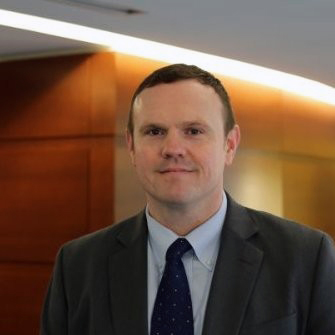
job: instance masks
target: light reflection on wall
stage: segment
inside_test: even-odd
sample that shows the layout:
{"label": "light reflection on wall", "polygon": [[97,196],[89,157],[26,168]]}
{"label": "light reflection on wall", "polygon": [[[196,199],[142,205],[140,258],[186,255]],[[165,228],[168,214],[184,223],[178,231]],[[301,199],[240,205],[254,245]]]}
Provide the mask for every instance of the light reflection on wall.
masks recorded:
{"label": "light reflection on wall", "polygon": [[282,165],[280,160],[277,156],[262,152],[258,152],[254,150],[246,150],[240,149],[232,166],[226,169],[225,174],[225,188],[234,198],[247,207],[256,208],[260,210],[268,211],[279,216],[284,216],[282,195],[283,193],[282,180]]}

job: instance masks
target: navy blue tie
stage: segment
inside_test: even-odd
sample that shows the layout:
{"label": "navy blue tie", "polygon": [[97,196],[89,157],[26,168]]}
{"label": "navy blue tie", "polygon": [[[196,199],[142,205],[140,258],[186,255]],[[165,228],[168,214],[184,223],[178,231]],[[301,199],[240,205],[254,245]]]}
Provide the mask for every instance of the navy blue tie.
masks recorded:
{"label": "navy blue tie", "polygon": [[151,322],[151,335],[193,335],[194,333],[192,304],[189,286],[185,270],[181,258],[183,254],[192,248],[188,241],[183,238],[178,238],[168,249],[166,255],[166,263],[163,275],[158,290],[153,311]]}

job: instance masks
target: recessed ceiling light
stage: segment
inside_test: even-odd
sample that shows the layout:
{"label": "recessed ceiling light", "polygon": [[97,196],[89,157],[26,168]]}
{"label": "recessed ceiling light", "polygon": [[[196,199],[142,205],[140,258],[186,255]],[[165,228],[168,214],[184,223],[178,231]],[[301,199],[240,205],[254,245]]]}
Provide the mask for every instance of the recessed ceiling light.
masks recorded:
{"label": "recessed ceiling light", "polygon": [[194,64],[211,72],[275,88],[320,101],[335,106],[335,88],[322,83],[291,74],[259,66],[222,57],[151,41],[75,24],[4,10],[0,10],[0,25],[37,32],[41,33],[90,43],[106,47],[113,51],[168,63],[179,63]]}

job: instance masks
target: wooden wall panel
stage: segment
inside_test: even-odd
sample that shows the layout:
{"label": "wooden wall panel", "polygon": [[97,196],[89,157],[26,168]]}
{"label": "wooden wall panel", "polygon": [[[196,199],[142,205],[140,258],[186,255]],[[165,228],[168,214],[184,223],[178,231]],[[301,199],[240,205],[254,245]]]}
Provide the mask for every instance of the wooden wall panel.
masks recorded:
{"label": "wooden wall panel", "polygon": [[89,91],[91,96],[90,108],[91,116],[91,122],[90,133],[97,135],[113,135],[115,131],[115,116],[116,88],[115,84],[116,80],[115,69],[115,63],[114,54],[108,53],[98,53],[90,57],[90,87]]}
{"label": "wooden wall panel", "polygon": [[1,100],[0,104],[2,112],[0,116],[0,138],[17,138],[80,135],[85,134],[89,131],[90,114],[90,98],[88,55],[60,57],[19,61],[0,63],[0,88],[2,96],[7,98]]}
{"label": "wooden wall panel", "polygon": [[232,165],[225,169],[224,176],[225,189],[236,199],[245,206],[261,210],[270,212],[276,215],[283,216],[283,203],[282,172],[282,160],[281,156],[275,153],[271,153],[258,150],[253,150],[240,148]]}
{"label": "wooden wall panel", "polygon": [[334,204],[335,196],[335,160],[299,157],[292,156],[286,158],[283,162],[283,181],[284,203],[284,215],[297,221],[322,230],[327,232],[335,238],[335,208]]}
{"label": "wooden wall panel", "polygon": [[284,151],[295,154],[327,158],[335,158],[335,106],[331,106],[323,103],[300,97],[289,94],[285,94],[283,99],[284,117]]}
{"label": "wooden wall panel", "polygon": [[0,104],[2,112],[0,116],[0,139],[41,137],[84,136],[88,134],[104,134],[112,135],[114,128],[114,117],[112,112],[115,106],[115,93],[114,58],[112,53],[101,53],[96,54],[68,56],[0,63],[0,90],[6,98],[1,100]]}
{"label": "wooden wall panel", "polygon": [[110,53],[67,56],[0,63],[0,88],[2,92],[0,122],[0,288],[0,300],[2,304],[0,323],[0,334],[37,334],[41,308],[55,255],[61,244],[76,237],[113,223],[114,211],[113,201],[114,163],[115,94],[115,74],[114,55]]}
{"label": "wooden wall panel", "polygon": [[229,78],[218,76],[226,88],[230,96],[232,105],[236,116],[236,119],[241,129],[241,147],[243,148],[273,151],[280,151],[283,147],[283,122],[282,99],[282,91],[260,85]]}
{"label": "wooden wall panel", "polygon": [[0,220],[1,224],[0,247],[0,260],[13,261],[53,261],[55,253],[61,243],[83,234],[87,231],[88,223],[87,210],[88,186],[88,150],[80,149],[71,150],[40,148],[37,143],[36,148],[24,149],[17,150],[13,145],[10,149],[0,151],[1,162],[0,167]]}
{"label": "wooden wall panel", "polygon": [[89,231],[93,231],[105,227],[114,222],[114,176],[115,138],[99,138],[91,141],[90,160],[90,186],[89,184],[91,195],[89,208],[90,221]]}
{"label": "wooden wall panel", "polygon": [[44,298],[44,293],[46,290],[52,267],[52,265],[15,263],[0,263],[0,316],[0,334],[9,335],[17,335],[21,334],[30,335],[34,335],[38,334],[39,328],[39,319],[41,308]]}

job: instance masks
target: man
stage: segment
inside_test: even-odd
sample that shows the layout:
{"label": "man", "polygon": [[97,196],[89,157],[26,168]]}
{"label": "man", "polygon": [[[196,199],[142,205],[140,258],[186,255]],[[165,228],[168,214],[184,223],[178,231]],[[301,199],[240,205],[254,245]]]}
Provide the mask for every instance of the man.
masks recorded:
{"label": "man", "polygon": [[239,143],[240,129],[235,123],[227,93],[219,81],[210,74],[194,66],[176,64],[158,70],[145,79],[134,94],[128,123],[127,140],[130,156],[146,195],[147,205],[143,212],[125,221],[68,243],[60,250],[46,299],[41,324],[41,334],[72,334],[126,335],[130,334],[173,335],[335,335],[335,251],[333,243],[326,234],[265,213],[242,207],[223,192],[223,173],[225,166],[231,164]]}

